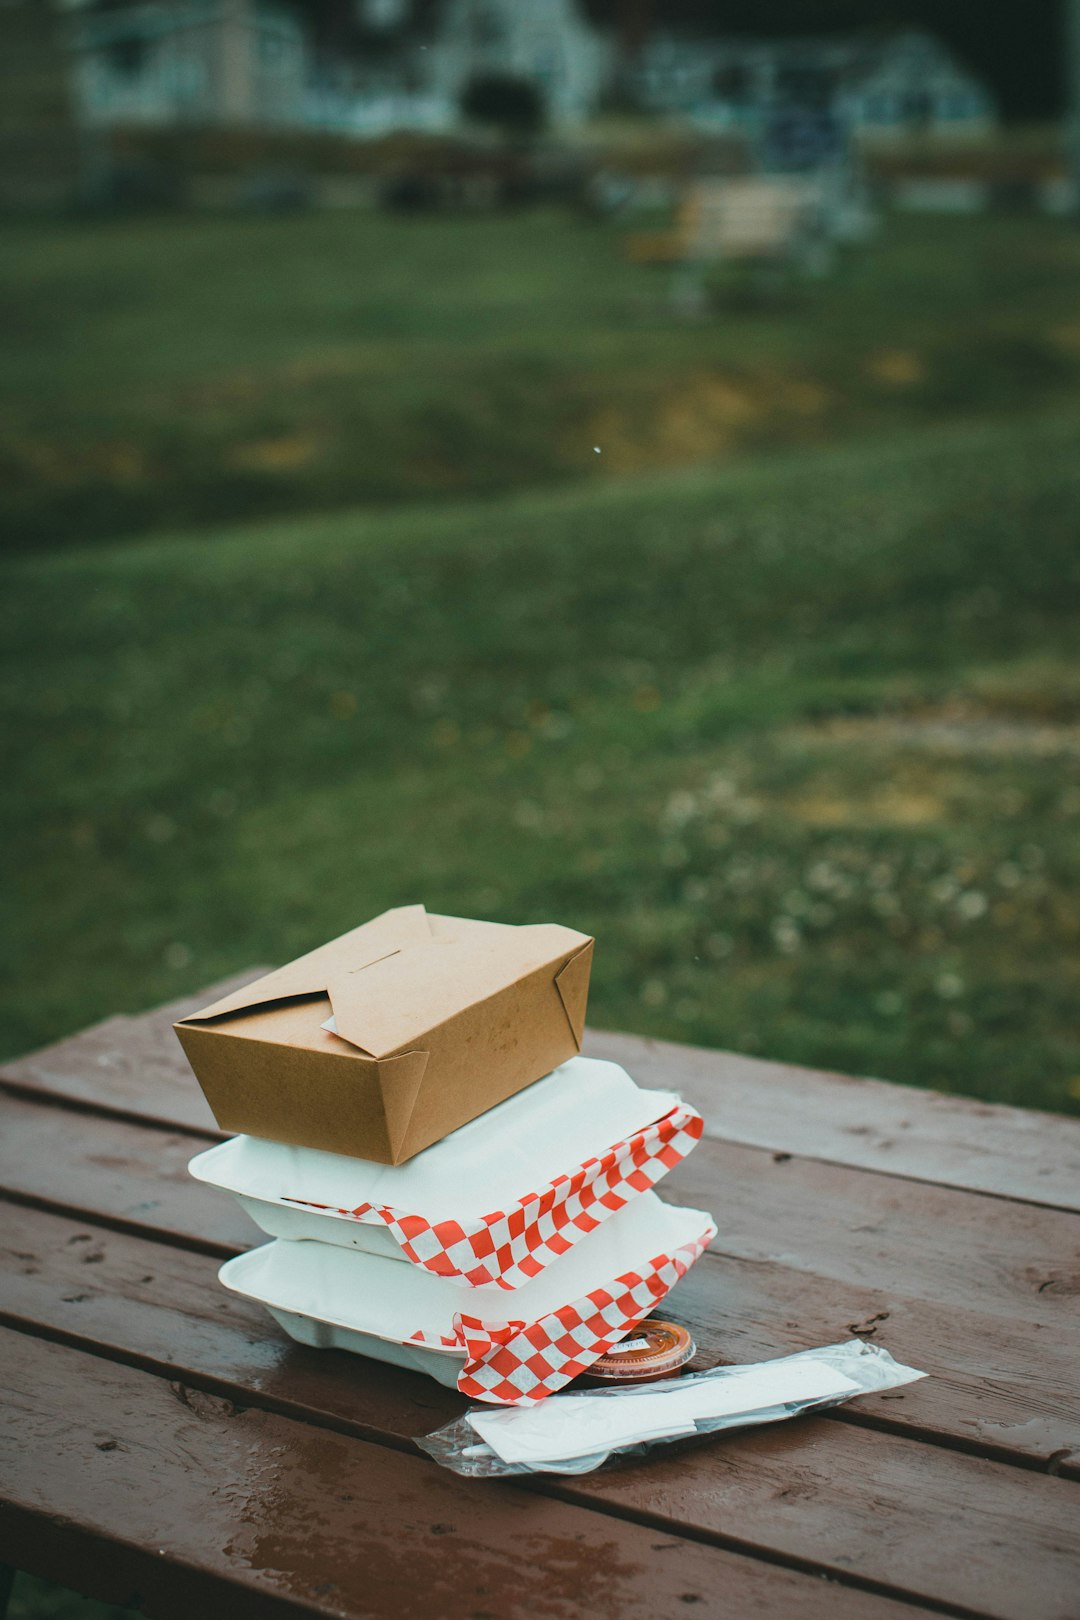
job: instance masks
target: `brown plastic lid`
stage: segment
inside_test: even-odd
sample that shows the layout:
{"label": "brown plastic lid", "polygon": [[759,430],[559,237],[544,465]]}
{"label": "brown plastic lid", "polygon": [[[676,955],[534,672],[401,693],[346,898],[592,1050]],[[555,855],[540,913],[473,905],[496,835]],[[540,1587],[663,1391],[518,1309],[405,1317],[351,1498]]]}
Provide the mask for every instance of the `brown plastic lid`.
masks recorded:
{"label": "brown plastic lid", "polygon": [[689,1362],[696,1352],[696,1346],[689,1332],[682,1326],[657,1319],[647,1319],[630,1332],[626,1338],[591,1365],[587,1372],[589,1378],[607,1383],[622,1382],[645,1382],[668,1377]]}

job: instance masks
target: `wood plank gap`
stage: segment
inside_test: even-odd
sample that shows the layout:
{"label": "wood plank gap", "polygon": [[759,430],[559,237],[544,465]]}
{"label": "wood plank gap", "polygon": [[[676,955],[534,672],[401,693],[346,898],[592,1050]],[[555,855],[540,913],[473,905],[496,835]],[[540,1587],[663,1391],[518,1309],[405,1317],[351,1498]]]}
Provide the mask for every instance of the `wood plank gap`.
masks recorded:
{"label": "wood plank gap", "polygon": [[[1077,1214],[1076,1202],[1058,1202],[1051,1198],[1037,1198],[991,1188],[974,1187],[919,1174],[909,1169],[850,1161],[820,1153],[791,1152],[707,1128],[704,1140],[738,1147],[774,1160],[799,1159],[805,1162],[936,1188],[947,1187],[954,1191],[1030,1207],[1070,1214]],[[148,1112],[123,1107],[101,1100],[91,1102],[22,1082],[18,1078],[0,1073],[0,1091],[21,1100],[78,1114],[112,1119],[170,1135],[182,1135],[210,1145],[226,1139],[227,1133],[201,1127],[175,1119],[163,1119]]]}
{"label": "wood plank gap", "polygon": [[[948,1616],[955,1620],[985,1620],[985,1612],[909,1593],[891,1584],[834,1569],[824,1571],[812,1561],[704,1527],[682,1524],[674,1528],[670,1519],[576,1490],[552,1478],[515,1478],[512,1486],[563,1502],[577,1509],[637,1525],[658,1533],[745,1556],[757,1562],[814,1576],[834,1585],[885,1597],[920,1611]],[[222,1398],[239,1411],[255,1409],[420,1459],[433,1468],[439,1467],[408,1438],[270,1396],[215,1377],[157,1363],[154,1358],[107,1349],[77,1335],[54,1330],[33,1328],[0,1310],[0,1326],[160,1378],[176,1391],[200,1391]],[[699,1444],[703,1445],[714,1437],[702,1436]]]}
{"label": "wood plank gap", "polygon": [[102,1101],[92,1102],[27,1084],[7,1075],[0,1074],[0,1091],[20,1100],[84,1116],[103,1117],[154,1130],[163,1134],[187,1136],[210,1145],[225,1139],[224,1133],[181,1122],[164,1121],[148,1113],[121,1107]]}
{"label": "wood plank gap", "polygon": [[[411,1454],[415,1451],[411,1440],[385,1429],[319,1411],[299,1401],[292,1401],[207,1373],[181,1368],[143,1352],[104,1345],[89,1335],[59,1328],[0,1308],[0,1327],[98,1356],[102,1359],[184,1383],[230,1399],[236,1406],[248,1406],[299,1419],[320,1427]],[[814,1414],[824,1420],[838,1421],[987,1461],[1019,1468],[1027,1472],[1080,1481],[1080,1454],[1069,1448],[1044,1459],[891,1420],[852,1407],[840,1406]]]}
{"label": "wood plank gap", "polygon": [[[707,1136],[764,1151],[792,1151],[824,1165],[866,1169],[931,1186],[947,1186],[1080,1214],[1080,1120],[1005,1107],[923,1089],[827,1073],[776,1062],[588,1028],[585,1053],[623,1063],[641,1084],[678,1089],[705,1114]],[[171,1027],[173,1018],[219,996],[221,985],[148,1014],[110,1017],[93,1028],[2,1065],[4,1076],[25,1092],[113,1108],[116,1117],[149,1121],[165,1128],[215,1132],[213,1117],[185,1062]],[[258,975],[242,973],[226,983],[229,989]]]}
{"label": "wood plank gap", "polygon": [[89,1336],[34,1321],[0,1308],[0,1326],[28,1338],[37,1339],[93,1356],[97,1359],[150,1374],[178,1387],[200,1391],[220,1397],[240,1410],[260,1410],[412,1456],[419,1454],[412,1439],[355,1419],[321,1411],[302,1402],[276,1396],[229,1379],[170,1363],[144,1352],[103,1345]]}
{"label": "wood plank gap", "polygon": [[[1078,1214],[1076,1203],[977,1186],[920,1175],[909,1169],[859,1162],[823,1154],[780,1149],[733,1134],[723,1134],[707,1127],[703,1142],[735,1147],[773,1162],[797,1162],[931,1188],[1008,1204],[1069,1215]],[[211,1146],[232,1134],[116,1105],[102,1099],[91,1102],[27,1083],[0,1072],[0,1093],[30,1104],[91,1117],[99,1117],[151,1130],[160,1135],[183,1136]]]}
{"label": "wood plank gap", "polygon": [[[1080,1480],[1080,1455],[1070,1449],[1042,1458],[960,1436],[923,1428],[846,1406],[840,1406],[818,1414],[823,1417],[907,1439],[983,1460],[1011,1466],[1033,1473]],[[1069,1460],[1077,1458],[1075,1467]]]}
{"label": "wood plank gap", "polygon": [[[1029,1455],[982,1440],[968,1440],[965,1435],[953,1434],[839,1405],[820,1416],[907,1439],[996,1463],[1003,1463],[1038,1474],[1062,1474],[1061,1460],[1068,1461],[1073,1452],[1054,1453],[1060,1463],[1051,1467],[1051,1458]],[[210,1245],[194,1239],[180,1243],[171,1235],[128,1221],[107,1217],[29,1197],[16,1196],[0,1189],[0,1202],[38,1210],[46,1215],[57,1215],[145,1241],[167,1249],[185,1249],[213,1260],[227,1260],[244,1251],[234,1244]],[[111,1361],[119,1361],[159,1374],[169,1371],[163,1362],[132,1353],[105,1348],[87,1336],[62,1332],[0,1309],[0,1323],[21,1333],[33,1333],[76,1349],[86,1349]],[[712,1259],[735,1259],[739,1256],[707,1251],[698,1264],[707,1264]],[[381,1441],[387,1432],[362,1426],[364,1439]],[[274,1405],[275,1411],[306,1412],[306,1408]],[[397,1438],[390,1434],[384,1442],[397,1446]],[[1065,1476],[1070,1477],[1070,1468],[1064,1468]],[[853,1338],[874,1336],[853,1334]],[[234,1391],[241,1385],[229,1385]]]}
{"label": "wood plank gap", "polygon": [[[919,1443],[918,1437],[856,1431],[821,1415],[759,1431],[734,1432],[681,1455],[666,1447],[646,1463],[629,1462],[572,1484],[574,1489],[636,1511],[664,1515],[676,1532],[689,1517],[707,1536],[719,1531],[754,1543],[764,1539],[784,1554],[927,1596],[1017,1620],[1041,1612],[1063,1619],[1076,1611],[1062,1599],[1065,1566],[1075,1571],[1080,1557],[1077,1484],[1072,1478],[1051,1479]],[[337,1353],[318,1352],[294,1344],[251,1304],[214,1287],[213,1261],[172,1247],[112,1234],[38,1212],[22,1215],[10,1207],[3,1240],[11,1268],[7,1307],[26,1319],[94,1337],[86,1367],[109,1365],[98,1346],[146,1355],[172,1379],[226,1383],[232,1406],[261,1406],[273,1395],[328,1436],[357,1421],[407,1442],[459,1417],[462,1398],[419,1376]],[[943,1561],[935,1539],[937,1522],[953,1524],[973,1559],[969,1583],[966,1561]],[[1028,1570],[1002,1592],[991,1578],[996,1549]],[[1057,1606],[1036,1610],[1028,1586],[1046,1558],[1046,1599],[1056,1583]],[[702,1276],[700,1299],[687,1298],[692,1322],[699,1322],[718,1286]],[[909,1542],[931,1561],[914,1582],[905,1559]],[[9,1334],[28,1347],[23,1358],[32,1368],[35,1334]],[[878,1531],[887,1531],[880,1555],[874,1550]],[[761,1534],[762,1516],[780,1534]],[[1008,1530],[1015,1515],[1025,1524],[1021,1533]],[[57,1343],[56,1353],[80,1354]],[[1059,1451],[1075,1440],[1062,1434]]]}
{"label": "wood plank gap", "polygon": [[[17,1335],[5,1347],[15,1399],[6,1411],[12,1469],[0,1552],[48,1542],[49,1566],[82,1537],[95,1562],[96,1579],[151,1572],[155,1591],[145,1596],[149,1612],[187,1619],[195,1592],[179,1593],[178,1584],[200,1581],[203,1613],[234,1613],[219,1604],[233,1590],[244,1615],[430,1614],[475,1620],[475,1597],[487,1596],[486,1610],[515,1615],[674,1614],[674,1602],[712,1602],[725,1616],[826,1613],[854,1620],[853,1593],[885,1597],[885,1608],[868,1607],[867,1614],[946,1613],[970,1620],[971,1608],[878,1593],[889,1582],[863,1576],[831,1578],[811,1557],[808,1573],[784,1558],[748,1556],[665,1522],[660,1546],[651,1545],[634,1517],[611,1513],[592,1498],[568,1505],[548,1491],[494,1480],[480,1487],[458,1480],[421,1455],[379,1459],[376,1449],[342,1436],[317,1437],[306,1424],[206,1397],[183,1383],[103,1365],[59,1346],[16,1349]],[[132,1462],[161,1451],[146,1502],[126,1487]],[[13,1527],[21,1515],[32,1534],[23,1546]],[[427,1583],[428,1600],[402,1584],[403,1578]],[[817,1601],[824,1580],[831,1588],[833,1609]],[[123,1532],[115,1530],[117,1505],[129,1508]],[[394,1542],[401,1523],[408,1529],[408,1541]],[[675,1560],[649,1556],[670,1549]]]}
{"label": "wood plank gap", "polygon": [[124,1217],[95,1212],[90,1215],[81,1207],[0,1186],[0,1202],[60,1216],[128,1236],[132,1236],[203,1255],[223,1262],[244,1251],[239,1246],[172,1232],[164,1232]]}
{"label": "wood plank gap", "polygon": [[771,1151],[798,1150],[803,1157],[846,1168],[869,1169],[935,1186],[946,1186],[1080,1213],[1080,1119],[989,1103],[939,1091],[821,1071],[765,1059],[591,1029],[586,1030],[584,1053],[622,1063],[640,1084],[678,1090],[705,1116],[707,1137]]}
{"label": "wood plank gap", "polygon": [[[920,1296],[876,1291],[864,1280],[834,1285],[827,1277],[815,1282],[813,1272],[795,1272],[767,1257],[767,1243],[762,1254],[744,1254],[726,1247],[712,1247],[677,1290],[671,1306],[716,1361],[751,1362],[860,1335],[857,1325],[891,1311],[901,1338],[888,1344],[903,1359],[944,1373],[944,1382],[932,1381],[947,1400],[931,1400],[925,1417],[915,1416],[908,1405],[882,1411],[892,1434],[907,1434],[951,1450],[995,1461],[1019,1461],[1040,1472],[1047,1458],[1075,1445],[1075,1391],[1057,1353],[1051,1355],[1055,1379],[1072,1418],[1059,1425],[1056,1409],[1048,1400],[1024,1403],[1022,1380],[1028,1354],[1040,1355],[1029,1324],[965,1313],[967,1327],[949,1331],[950,1312]],[[218,1261],[265,1241],[231,1200],[212,1196],[182,1175],[183,1200],[147,1217],[86,1203],[86,1192],[79,1188],[79,1207],[47,1190],[24,1187],[7,1198],[12,1206],[101,1227],[121,1237]],[[979,1368],[965,1345],[995,1331],[1013,1336],[999,1373],[1007,1382],[989,1410],[969,1400],[962,1383]],[[731,1300],[721,1337],[712,1332],[712,1299],[718,1287]],[[949,1389],[957,1379],[962,1421],[949,1421]],[[819,1289],[837,1293],[837,1306],[818,1310]],[[1075,1217],[1034,1210],[1037,1217],[1074,1222]],[[1053,1296],[1059,1315],[1069,1307],[1069,1295]],[[920,1352],[927,1334],[935,1352],[924,1359]],[[52,1178],[56,1194],[63,1192],[64,1178]],[[698,1202],[696,1187],[689,1187],[688,1202]],[[1062,1327],[1061,1321],[1047,1336],[1052,1341]],[[765,1190],[766,1203],[781,1193]],[[189,1226],[190,1212],[198,1213],[198,1223]],[[795,1319],[785,1325],[785,1310]],[[110,1142],[108,1153],[122,1147]],[[778,1166],[781,1177],[790,1166]]]}
{"label": "wood plank gap", "polygon": [[[801,1573],[814,1575],[832,1585],[883,1597],[957,1620],[986,1620],[986,1610],[970,1608],[906,1591],[898,1587],[831,1567],[825,1571],[811,1560],[748,1542],[740,1537],[683,1523],[677,1532],[685,1539],[754,1558],[759,1562]],[[604,1508],[612,1517],[666,1534],[673,1534],[671,1522],[644,1509],[636,1509],[624,1503],[605,1502]],[[575,1506],[597,1500],[575,1492],[573,1486],[530,1480],[517,1482],[545,1496],[552,1496]],[[714,1436],[702,1436],[697,1440],[677,1442],[665,1449],[673,1456],[705,1444]]]}
{"label": "wood plank gap", "polygon": [[704,1141],[736,1146],[749,1152],[762,1154],[775,1162],[798,1160],[852,1173],[871,1175],[893,1181],[948,1190],[973,1197],[993,1199],[1008,1204],[1073,1215],[1078,1214],[1076,1202],[1059,1203],[1051,1199],[1037,1199],[1020,1194],[988,1188],[978,1188],[919,1174],[899,1167],[895,1169],[872,1164],[853,1164],[849,1161],[821,1154],[792,1152],[770,1148],[752,1141],[744,1141],[736,1135],[724,1135],[706,1130]]}

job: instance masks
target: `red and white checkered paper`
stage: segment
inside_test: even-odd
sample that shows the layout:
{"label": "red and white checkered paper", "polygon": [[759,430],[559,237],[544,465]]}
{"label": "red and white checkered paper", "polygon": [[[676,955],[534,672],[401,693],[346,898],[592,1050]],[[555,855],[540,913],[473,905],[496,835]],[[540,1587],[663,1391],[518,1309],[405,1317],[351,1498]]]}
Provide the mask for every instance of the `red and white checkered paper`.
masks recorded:
{"label": "red and white checkered paper", "polygon": [[468,1356],[456,1385],[465,1396],[493,1404],[525,1406],[536,1404],[578,1376],[654,1310],[715,1237],[717,1228],[711,1221],[698,1239],[655,1257],[641,1270],[624,1273],[610,1284],[531,1323],[516,1320],[494,1325],[460,1313],[454,1320],[455,1335],[435,1338],[417,1331],[412,1341],[448,1347],[464,1346]]}
{"label": "red and white checkered paper", "polygon": [[450,1219],[432,1223],[418,1215],[366,1202],[350,1210],[289,1197],[284,1202],[328,1212],[363,1223],[386,1225],[409,1261],[434,1274],[473,1287],[494,1285],[510,1291],[529,1281],[638,1194],[649,1190],[697,1145],[703,1130],[703,1118],[692,1108],[681,1102],[668,1114],[579,1166],[574,1172],[557,1178],[540,1191],[524,1195],[510,1211],[496,1211],[465,1223]]}

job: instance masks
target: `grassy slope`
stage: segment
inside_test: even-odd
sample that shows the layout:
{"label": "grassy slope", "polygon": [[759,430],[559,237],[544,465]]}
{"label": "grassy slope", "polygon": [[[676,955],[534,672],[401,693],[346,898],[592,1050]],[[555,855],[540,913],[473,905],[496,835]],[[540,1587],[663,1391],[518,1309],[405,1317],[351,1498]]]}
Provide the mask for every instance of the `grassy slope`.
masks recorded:
{"label": "grassy slope", "polygon": [[351,513],[27,559],[9,568],[0,603],[11,731],[24,762],[1,824],[16,971],[5,1000],[3,1050],[16,1051],[116,1010],[140,1008],[254,960],[282,959],[396,901],[517,920],[555,917],[599,934],[592,1020],[1024,1103],[1075,1108],[1079,1102],[1080,658],[1077,654],[1080,492],[1075,418],[983,425],[685,475],[381,515]]}
{"label": "grassy slope", "polygon": [[670,311],[668,274],[626,262],[623,223],[595,227],[556,214],[403,220],[356,212],[291,218],[170,217],[137,221],[11,223],[0,269],[0,523],[17,543],[89,538],[360,503],[503,491],[551,479],[695,464],[759,445],[810,443],[965,413],[1029,408],[1077,384],[1080,362],[1075,293],[1080,240],[1064,222],[1018,217],[888,220],[878,241],[841,259],[835,274],[749,316],[726,307],[705,325],[680,323]]}

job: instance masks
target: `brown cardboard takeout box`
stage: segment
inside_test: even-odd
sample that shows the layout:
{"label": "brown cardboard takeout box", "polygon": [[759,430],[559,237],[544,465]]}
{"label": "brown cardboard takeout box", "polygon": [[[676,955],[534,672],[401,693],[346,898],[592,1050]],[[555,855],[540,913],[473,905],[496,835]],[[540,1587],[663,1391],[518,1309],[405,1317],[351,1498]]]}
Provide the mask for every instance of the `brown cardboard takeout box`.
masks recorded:
{"label": "brown cardboard takeout box", "polygon": [[403,1162],[479,1114],[532,1083],[581,1050],[593,942],[588,936],[558,925],[511,926],[435,915],[418,905],[393,909],[175,1024],[174,1028],[221,1129],[393,1164]]}

